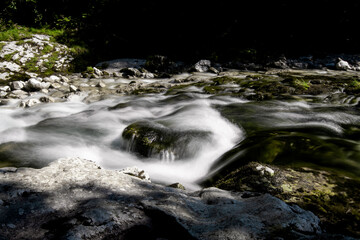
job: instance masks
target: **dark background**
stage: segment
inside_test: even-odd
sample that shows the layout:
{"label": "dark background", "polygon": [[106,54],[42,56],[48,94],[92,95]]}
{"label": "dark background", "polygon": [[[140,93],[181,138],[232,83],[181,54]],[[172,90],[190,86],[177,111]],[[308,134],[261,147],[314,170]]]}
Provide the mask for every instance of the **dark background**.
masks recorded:
{"label": "dark background", "polygon": [[98,59],[106,59],[124,57],[144,57],[156,54],[166,55],[176,59],[190,60],[202,58],[209,58],[219,61],[226,61],[238,59],[251,60],[255,58],[260,59],[266,56],[278,56],[282,54],[289,56],[298,56],[310,54],[319,55],[342,53],[358,53],[360,49],[359,27],[360,5],[357,1],[329,1],[325,0],[301,1],[215,1],[194,1],[190,4],[183,1],[153,1],[87,0],[2,0],[0,5],[1,13],[0,17],[8,21],[23,25],[36,27],[43,26],[59,28],[65,28],[68,33],[67,37],[85,44]]}

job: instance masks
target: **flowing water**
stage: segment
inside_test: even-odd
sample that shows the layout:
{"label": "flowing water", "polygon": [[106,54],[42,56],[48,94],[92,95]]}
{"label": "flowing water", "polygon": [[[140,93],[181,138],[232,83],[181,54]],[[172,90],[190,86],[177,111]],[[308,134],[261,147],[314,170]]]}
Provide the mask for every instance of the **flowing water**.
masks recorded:
{"label": "flowing water", "polygon": [[[14,107],[18,102],[0,107],[0,167],[8,165],[41,167],[59,158],[75,156],[93,160],[105,168],[118,169],[130,166],[136,166],[146,170],[154,181],[166,183],[180,182],[185,185],[195,187],[197,181],[207,175],[214,164],[221,165],[233,160],[218,161],[218,158],[238,144],[249,140],[251,144],[240,146],[239,152],[255,148],[256,156],[263,158],[268,162],[298,162],[306,163],[333,169],[341,169],[352,175],[360,176],[360,111],[354,106],[333,105],[303,101],[276,101],[252,102],[226,96],[215,96],[197,93],[196,89],[189,89],[189,92],[176,95],[119,96],[89,104],[83,103],[81,97],[66,102],[43,104],[24,109]],[[179,133],[194,130],[208,133],[208,137],[185,143],[192,155],[183,158],[174,156],[171,151],[166,151],[162,154],[145,157],[130,151],[128,145],[122,136],[124,129],[131,124],[140,121],[145,121],[161,124],[167,128]],[[294,159],[299,156],[303,159]]]}

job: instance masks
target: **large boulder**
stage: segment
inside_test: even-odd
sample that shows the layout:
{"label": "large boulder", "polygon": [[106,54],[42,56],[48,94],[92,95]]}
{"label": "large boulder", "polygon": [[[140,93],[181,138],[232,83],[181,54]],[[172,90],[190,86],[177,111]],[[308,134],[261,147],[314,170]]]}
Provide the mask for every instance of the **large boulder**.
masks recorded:
{"label": "large boulder", "polygon": [[141,72],[138,69],[134,68],[123,68],[125,69],[121,69],[120,72],[123,73],[123,77],[134,77],[139,78],[143,76]]}
{"label": "large boulder", "polygon": [[153,184],[135,177],[130,176],[118,171],[103,169],[93,162],[77,158],[60,159],[41,169],[21,168],[0,168],[0,239],[155,239],[260,239],[269,238],[306,239],[327,238],[322,233],[319,220],[315,215],[296,206],[291,206],[268,194],[233,193],[215,188],[204,189],[197,192],[191,192]]}
{"label": "large boulder", "polygon": [[201,60],[197,62],[194,67],[197,72],[206,72],[210,69],[211,65],[211,61],[209,60]]}
{"label": "large boulder", "polygon": [[41,78],[37,79],[33,78],[31,78],[27,81],[26,86],[26,88],[31,91],[37,91],[43,89],[47,89],[49,88],[51,84],[48,82],[44,82],[40,81],[42,80]]}
{"label": "large boulder", "polygon": [[210,133],[202,131],[190,130],[186,131],[171,129],[159,123],[147,121],[141,121],[132,124],[125,128],[122,134],[126,144],[123,147],[129,151],[137,153],[144,157],[153,157],[168,160],[172,160],[188,158],[196,155],[196,154],[199,149],[199,143],[205,141],[209,140]]}
{"label": "large boulder", "polygon": [[254,162],[251,162],[235,169],[225,176],[218,179],[215,183],[211,184],[222,189],[241,192],[246,191],[264,193],[269,193],[289,203],[298,205],[305,209],[310,210],[315,213],[332,232],[360,235],[360,227],[356,222],[359,217],[360,207],[360,181],[337,176],[326,171],[321,171],[303,167],[303,168],[292,169]]}

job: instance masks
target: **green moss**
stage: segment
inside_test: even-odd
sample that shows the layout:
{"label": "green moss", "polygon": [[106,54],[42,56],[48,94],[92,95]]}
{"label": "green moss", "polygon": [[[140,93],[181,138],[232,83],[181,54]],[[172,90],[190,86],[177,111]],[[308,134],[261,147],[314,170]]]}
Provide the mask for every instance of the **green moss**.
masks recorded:
{"label": "green moss", "polygon": [[12,75],[10,75],[10,80],[9,78],[8,82],[17,81],[25,81],[29,79],[31,77],[28,74],[24,73],[15,73]]}
{"label": "green moss", "polygon": [[219,86],[205,86],[203,89],[206,94],[216,94],[224,90],[224,88]]}
{"label": "green moss", "polygon": [[0,52],[6,44],[1,42],[0,43]]}
{"label": "green moss", "polygon": [[93,67],[89,66],[86,68],[86,72],[92,74],[90,73],[94,73],[94,71]]}
{"label": "green moss", "polygon": [[4,55],[3,59],[6,61],[11,61],[12,57],[13,57],[13,53],[9,54]]}
{"label": "green moss", "polygon": [[324,226],[328,227],[327,231],[349,235],[360,236],[360,225],[357,224],[360,218],[360,182],[349,178],[344,178],[335,174],[323,171],[319,171],[308,168],[289,169],[272,165],[262,164],[274,170],[275,174],[271,175],[262,173],[257,170],[258,163],[252,162],[234,170],[214,183],[206,186],[215,186],[223,189],[235,191],[249,191],[265,193],[269,193],[291,204],[296,204],[305,209],[310,211],[319,216]]}
{"label": "green moss", "polygon": [[39,58],[35,57],[33,58],[27,62],[26,63],[24,67],[25,70],[31,72],[38,72],[39,70],[38,66],[37,68],[38,59]]}
{"label": "green moss", "polygon": [[31,38],[33,34],[42,34],[47,35],[52,37],[52,41],[55,41],[55,38],[63,34],[64,30],[53,29],[45,28],[30,28],[22,26],[14,25],[13,26],[5,30],[0,32],[0,41],[17,41],[29,38]]}
{"label": "green moss", "polygon": [[351,81],[349,85],[355,89],[357,90],[360,89],[360,82],[356,80],[352,80],[354,81]]}
{"label": "green moss", "polygon": [[139,88],[141,89],[137,89],[131,92],[131,94],[137,95],[150,94],[156,94],[161,93],[165,91],[166,91],[166,89],[152,88]]}
{"label": "green moss", "polygon": [[48,45],[45,45],[41,52],[42,55],[44,55],[49,53],[53,51],[54,49],[54,47],[47,44]]}
{"label": "green moss", "polygon": [[216,85],[221,85],[231,83],[236,83],[242,80],[238,78],[233,78],[228,76],[224,76],[222,77],[217,77],[213,79],[212,80],[215,86]]}

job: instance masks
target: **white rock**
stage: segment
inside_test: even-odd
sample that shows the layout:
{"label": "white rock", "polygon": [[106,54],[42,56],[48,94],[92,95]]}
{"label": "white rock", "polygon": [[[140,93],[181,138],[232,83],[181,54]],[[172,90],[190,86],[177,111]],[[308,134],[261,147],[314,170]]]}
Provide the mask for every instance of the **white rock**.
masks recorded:
{"label": "white rock", "polygon": [[348,62],[341,59],[341,58],[337,59],[339,60],[336,65],[336,69],[339,70],[350,70],[352,69]]}
{"label": "white rock", "polygon": [[38,80],[34,78],[30,78],[27,82],[26,88],[28,88],[30,90],[41,90],[42,88],[42,83]]}
{"label": "white rock", "polygon": [[40,85],[41,89],[48,89],[49,88],[51,84],[47,82],[41,82],[41,87]]}
{"label": "white rock", "polygon": [[5,73],[0,73],[0,80],[7,80],[11,74],[8,72],[3,72]]}
{"label": "white rock", "polygon": [[[4,98],[9,94],[7,92],[1,91],[0,92],[0,98]],[[1,103],[0,105],[2,105]]]}
{"label": "white rock", "polygon": [[271,176],[273,176],[275,172],[274,171],[274,170],[270,168],[259,164],[256,168],[256,170],[260,172],[262,176],[263,175],[266,173],[270,175]]}
{"label": "white rock", "polygon": [[0,69],[3,69],[8,70],[12,72],[20,72],[22,67],[17,64],[12,62],[3,61],[5,62],[0,62]]}
{"label": "white rock", "polygon": [[95,67],[93,67],[94,71],[95,74],[99,76],[102,76],[103,75],[102,71]]}
{"label": "white rock", "polygon": [[22,90],[25,86],[26,85],[25,82],[21,81],[13,81],[15,82],[11,82],[10,85],[11,89],[14,90]]}
{"label": "white rock", "polygon": [[45,77],[43,80],[43,81],[51,83],[54,83],[55,81],[49,77]]}
{"label": "white rock", "polygon": [[72,85],[70,85],[69,88],[70,92],[76,92],[78,90],[76,86]]}
{"label": "white rock", "polygon": [[43,41],[50,41],[50,36],[46,35],[38,34],[34,34],[33,37],[33,39],[37,39]]}
{"label": "white rock", "polygon": [[96,86],[96,87],[105,88],[106,86],[106,85],[103,81],[99,81]]}
{"label": "white rock", "polygon": [[15,90],[11,91],[11,94],[20,98],[24,98],[28,96],[28,93],[22,90]]}
{"label": "white rock", "polygon": [[12,89],[8,86],[2,86],[1,88],[0,86],[0,91],[6,92],[10,92],[11,90]]}
{"label": "white rock", "polygon": [[61,78],[55,75],[52,75],[48,78],[50,78],[52,82],[56,82],[61,81]]}
{"label": "white rock", "polygon": [[41,89],[40,92],[46,94],[50,93],[49,92],[49,90],[47,89]]}
{"label": "white rock", "polygon": [[146,78],[154,78],[155,77],[153,73],[143,73],[143,77]]}
{"label": "white rock", "polygon": [[62,86],[58,83],[53,83],[49,86],[52,88],[53,88],[57,89],[61,87]]}
{"label": "white rock", "polygon": [[62,82],[64,82],[68,83],[70,81],[67,77],[63,76],[60,76]]}
{"label": "white rock", "polygon": [[196,66],[194,66],[196,71],[201,72],[207,72],[211,66],[211,61],[209,60],[201,60],[194,65]]}
{"label": "white rock", "polygon": [[40,100],[36,99],[29,99],[27,100],[21,101],[20,103],[20,107],[27,108],[27,107],[31,107],[35,105],[40,103]]}

